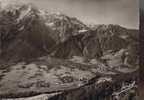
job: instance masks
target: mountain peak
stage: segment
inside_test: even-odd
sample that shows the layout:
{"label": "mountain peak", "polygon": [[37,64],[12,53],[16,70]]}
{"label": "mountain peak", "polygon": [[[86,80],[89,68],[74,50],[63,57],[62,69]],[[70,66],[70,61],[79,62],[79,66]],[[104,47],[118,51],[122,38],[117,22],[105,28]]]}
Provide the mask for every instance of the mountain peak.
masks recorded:
{"label": "mountain peak", "polygon": [[25,16],[28,12],[30,12],[34,11],[33,12],[38,11],[38,9],[33,5],[29,3],[27,3],[20,1],[17,2],[16,0],[11,0],[13,1],[9,0],[0,0],[0,9],[1,7],[0,11],[5,13],[9,13],[10,15],[10,13],[14,16],[18,13],[24,14],[23,13],[26,12],[27,12],[27,13],[25,13]]}

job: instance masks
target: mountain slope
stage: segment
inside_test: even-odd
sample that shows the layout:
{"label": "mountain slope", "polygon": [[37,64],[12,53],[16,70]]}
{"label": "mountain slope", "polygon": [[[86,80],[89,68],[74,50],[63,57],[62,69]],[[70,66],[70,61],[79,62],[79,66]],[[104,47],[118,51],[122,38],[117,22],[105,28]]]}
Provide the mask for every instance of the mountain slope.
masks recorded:
{"label": "mountain slope", "polygon": [[[0,12],[1,14],[0,19],[2,22],[0,26],[1,34],[1,45],[2,43],[1,50],[1,55],[3,59],[7,59],[11,57],[11,59],[15,58],[16,57],[22,59],[27,59],[27,56],[29,56],[28,58],[40,56],[42,54],[46,52],[45,50],[44,52],[44,46],[48,47],[46,48],[51,48],[53,44],[55,44],[54,40],[47,34],[50,33],[50,30],[46,27],[45,26],[41,19],[38,15],[38,10],[34,8],[30,5],[26,5],[18,6],[18,8],[11,8],[12,7],[14,6],[15,7],[14,5],[7,5],[5,9],[4,9]],[[45,42],[45,45],[42,43]],[[48,45],[46,45],[46,44],[50,44]],[[9,9],[10,7],[11,9]]]}

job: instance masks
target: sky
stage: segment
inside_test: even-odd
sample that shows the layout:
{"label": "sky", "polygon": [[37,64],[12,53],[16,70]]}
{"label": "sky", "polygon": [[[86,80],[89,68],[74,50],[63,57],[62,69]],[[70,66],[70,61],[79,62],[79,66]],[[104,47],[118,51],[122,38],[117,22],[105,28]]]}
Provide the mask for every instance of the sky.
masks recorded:
{"label": "sky", "polygon": [[69,16],[76,17],[82,21],[86,24],[118,24],[128,28],[137,28],[138,30],[139,24],[139,0],[24,0],[22,1],[27,1],[32,3],[41,9],[44,9],[48,11],[49,12],[60,12],[65,14]]}

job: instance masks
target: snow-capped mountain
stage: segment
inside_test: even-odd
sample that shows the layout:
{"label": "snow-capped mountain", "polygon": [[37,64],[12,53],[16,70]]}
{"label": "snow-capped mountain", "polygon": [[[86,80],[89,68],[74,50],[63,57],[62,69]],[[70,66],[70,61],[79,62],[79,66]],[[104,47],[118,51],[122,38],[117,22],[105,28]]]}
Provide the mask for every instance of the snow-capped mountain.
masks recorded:
{"label": "snow-capped mountain", "polygon": [[58,43],[63,42],[69,39],[69,38],[78,34],[84,33],[88,31],[88,28],[81,22],[75,18],[71,18],[65,15],[56,13],[52,14],[39,10],[31,5],[18,5],[20,4],[16,5],[7,5],[1,9],[1,14],[0,19],[2,23],[1,24],[2,48],[2,49],[7,48],[4,50],[2,50],[2,52],[6,50],[12,50],[13,47],[17,45],[17,49],[20,49],[19,46],[23,46],[21,45],[18,46],[18,40],[24,43],[23,45],[31,45],[31,46],[39,49],[43,49],[46,51],[48,51],[49,47],[51,47]]}
{"label": "snow-capped mountain", "polygon": [[122,27],[118,25],[95,25],[90,27],[86,25],[80,21],[76,18],[70,17],[60,13],[49,13],[49,12],[37,9],[36,7],[30,4],[9,4],[2,7],[2,8],[0,12],[0,21],[3,23],[0,23],[1,39],[1,58],[17,59],[22,58],[22,59],[33,58],[42,56],[47,55],[51,55],[57,57],[64,58],[68,58],[74,56],[82,56],[90,58],[97,58],[102,56],[107,52],[109,51],[116,52],[122,49],[126,49],[129,45],[135,43],[136,39],[134,38],[138,35],[136,30],[127,29]]}

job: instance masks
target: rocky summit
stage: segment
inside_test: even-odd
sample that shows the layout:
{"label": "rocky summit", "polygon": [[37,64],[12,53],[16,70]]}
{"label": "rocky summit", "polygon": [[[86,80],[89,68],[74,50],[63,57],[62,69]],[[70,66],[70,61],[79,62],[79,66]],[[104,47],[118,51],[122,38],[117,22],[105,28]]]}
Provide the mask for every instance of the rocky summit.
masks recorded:
{"label": "rocky summit", "polygon": [[110,24],[108,25],[86,25],[82,22],[76,18],[72,17],[59,13],[50,13],[44,10],[40,10],[36,7],[31,4],[15,3],[6,4],[4,5],[2,1],[0,4],[0,72],[0,98],[14,100],[83,100],[112,100],[118,97],[123,98],[120,100],[127,100],[131,94],[135,94],[134,99],[137,95],[136,89],[138,77],[138,38],[138,30],[134,29],[130,29],[117,25]]}

